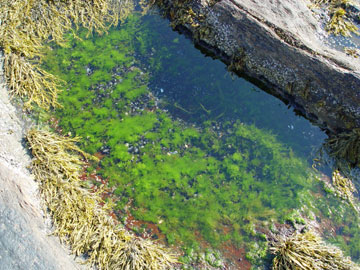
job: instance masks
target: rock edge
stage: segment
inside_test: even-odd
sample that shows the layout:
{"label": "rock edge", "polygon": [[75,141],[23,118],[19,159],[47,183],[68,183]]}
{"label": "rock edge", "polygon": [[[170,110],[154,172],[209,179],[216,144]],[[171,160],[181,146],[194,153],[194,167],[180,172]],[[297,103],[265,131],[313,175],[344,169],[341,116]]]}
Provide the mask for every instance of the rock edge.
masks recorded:
{"label": "rock edge", "polygon": [[349,56],[344,53],[331,48],[323,41],[326,35],[314,15],[307,6],[310,2],[306,0],[289,0],[285,1],[275,0],[197,0],[189,1],[169,0],[161,1],[157,0],[158,5],[163,9],[175,28],[190,35],[197,46],[225,62],[231,70],[249,79],[259,85],[268,92],[291,104],[298,111],[315,124],[332,134],[336,134],[356,128],[360,128],[360,59]]}
{"label": "rock edge", "polygon": [[83,269],[76,264],[73,257],[69,255],[69,250],[66,250],[60,243],[57,237],[50,236],[50,226],[45,225],[47,221],[44,217],[38,192],[37,185],[34,179],[27,168],[31,160],[23,141],[25,130],[32,123],[22,116],[22,112],[18,112],[16,108],[11,104],[8,91],[5,82],[3,74],[3,59],[0,54],[0,163],[0,268],[3,270],[62,270]]}

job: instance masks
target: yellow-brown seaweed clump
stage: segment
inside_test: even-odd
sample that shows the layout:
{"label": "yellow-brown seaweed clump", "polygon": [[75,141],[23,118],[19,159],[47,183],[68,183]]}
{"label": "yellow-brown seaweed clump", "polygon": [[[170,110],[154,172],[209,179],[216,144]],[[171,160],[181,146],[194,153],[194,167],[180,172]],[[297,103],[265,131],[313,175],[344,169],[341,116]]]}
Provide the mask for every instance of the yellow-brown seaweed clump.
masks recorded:
{"label": "yellow-brown seaweed clump", "polygon": [[356,128],[358,129],[353,129],[349,132],[344,132],[334,136],[328,138],[325,142],[325,147],[328,151],[330,156],[339,159],[343,159],[350,163],[352,166],[356,166],[360,165],[360,129]]}
{"label": "yellow-brown seaweed clump", "polygon": [[28,132],[27,137],[34,158],[31,167],[34,174],[39,182],[40,190],[55,226],[55,234],[59,236],[61,241],[70,245],[73,253],[77,255],[84,254],[88,255],[88,263],[95,265],[100,269],[148,269],[152,270],[167,269],[173,269],[173,265],[176,261],[175,257],[165,248],[148,240],[137,238],[121,227],[116,225],[114,220],[109,215],[107,204],[100,206],[103,202],[99,194],[90,192],[82,187],[80,178],[82,159],[87,155],[76,146],[77,138],[62,137],[48,131],[33,129]]}
{"label": "yellow-brown seaweed clump", "polygon": [[358,29],[349,19],[346,11],[347,7],[351,4],[351,0],[312,0],[314,5],[311,7],[317,7],[324,6],[329,13],[330,19],[326,26],[327,31],[336,35],[351,36],[351,32],[359,35]]}
{"label": "yellow-brown seaweed clump", "polygon": [[56,101],[57,97],[59,80],[47,73],[39,67],[42,45],[51,39],[61,45],[64,41],[63,37],[65,32],[71,30],[73,26],[81,26],[87,28],[90,32],[104,33],[109,26],[118,24],[119,20],[124,19],[130,12],[133,8],[133,2],[130,0],[55,0],[51,1],[43,0],[2,0],[0,3],[0,46],[3,50],[5,54],[5,60],[4,65],[6,77],[11,93],[26,99],[25,108],[30,108],[35,104],[45,109],[59,105]]}
{"label": "yellow-brown seaweed clump", "polygon": [[339,35],[340,34],[344,36],[350,36],[351,31],[352,32],[358,34],[358,29],[353,23],[346,20],[346,12],[343,8],[339,7],[332,10],[331,14],[331,18],[329,22],[326,27],[327,30],[335,35]]}
{"label": "yellow-brown seaweed clump", "polygon": [[296,233],[293,235],[284,239],[281,239],[270,249],[275,256],[273,263],[273,270],[321,270],[325,269],[332,270],[359,270],[360,268],[347,257],[345,257],[341,250],[334,246],[330,246],[323,242],[320,237],[316,235],[313,231],[308,231],[304,233]]}
{"label": "yellow-brown seaweed clump", "polygon": [[360,212],[359,207],[356,205],[355,200],[354,193],[358,192],[357,191],[354,185],[350,179],[346,177],[345,177],[337,170],[335,170],[332,175],[332,182],[338,196],[345,200],[358,212]]}
{"label": "yellow-brown seaweed clump", "polygon": [[59,107],[60,105],[57,101],[59,79],[58,79],[53,75],[40,68],[38,64],[31,64],[26,58],[15,53],[11,52],[6,54],[5,53],[4,63],[5,75],[7,79],[8,85],[11,90],[12,94],[21,98],[27,101],[23,104],[25,108],[31,108],[32,104],[34,103],[47,110],[50,107]]}

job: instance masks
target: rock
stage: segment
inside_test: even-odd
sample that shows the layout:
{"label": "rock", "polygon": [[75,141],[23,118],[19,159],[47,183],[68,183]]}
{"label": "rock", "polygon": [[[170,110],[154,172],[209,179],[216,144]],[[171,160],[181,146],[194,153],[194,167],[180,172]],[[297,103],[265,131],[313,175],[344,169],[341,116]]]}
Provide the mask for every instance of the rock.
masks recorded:
{"label": "rock", "polygon": [[326,44],[327,33],[322,29],[319,21],[307,6],[311,3],[307,0],[198,0],[190,1],[168,0],[157,0],[158,5],[163,9],[175,28],[190,35],[194,40],[197,46],[225,62],[230,69],[241,75],[246,77],[270,93],[293,105],[295,109],[319,126],[334,134],[360,127],[360,58],[355,58],[342,51],[335,50]]}
{"label": "rock", "polygon": [[69,251],[62,247],[58,239],[49,235],[49,227],[45,225],[46,220],[43,215],[36,183],[28,171],[27,167],[30,163],[30,157],[24,146],[23,138],[25,128],[31,123],[22,118],[15,108],[10,102],[8,92],[5,86],[3,77],[2,58],[0,54],[0,158],[0,269],[3,270],[63,270],[80,269],[69,254]]}

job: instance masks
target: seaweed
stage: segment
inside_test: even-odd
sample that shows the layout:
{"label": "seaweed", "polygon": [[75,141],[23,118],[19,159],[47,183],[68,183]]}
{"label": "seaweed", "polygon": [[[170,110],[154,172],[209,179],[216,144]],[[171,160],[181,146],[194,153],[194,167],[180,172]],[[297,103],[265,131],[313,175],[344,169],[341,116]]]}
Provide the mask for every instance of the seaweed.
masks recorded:
{"label": "seaweed", "polygon": [[9,53],[5,55],[4,64],[5,74],[8,79],[8,84],[11,94],[26,100],[24,107],[27,108],[31,108],[34,103],[41,107],[48,109],[51,107],[56,107],[60,106],[57,100],[57,97],[59,92],[58,88],[61,81],[53,75],[40,68],[38,65],[32,64],[25,59],[25,58],[14,53]]}
{"label": "seaweed", "polygon": [[323,147],[329,154],[332,157],[337,161],[338,165],[341,169],[341,171],[346,171],[346,164],[343,164],[342,160],[347,161],[350,165],[354,167],[359,165],[360,159],[359,161],[360,145],[360,129],[353,129],[348,132],[342,132],[336,135],[332,135],[325,141]]}
{"label": "seaweed", "polygon": [[[83,126],[75,128],[67,123],[73,123],[75,118],[81,118],[83,113],[75,115],[68,109],[59,111],[58,115],[62,115],[60,123],[65,130],[86,137],[97,136],[109,149],[110,155],[102,160],[102,173],[116,189],[116,195],[125,198],[133,198],[134,207],[131,211],[135,217],[154,223],[163,220],[159,227],[170,243],[180,242],[193,243],[194,235],[188,231],[199,230],[205,239],[213,243],[220,243],[223,236],[213,230],[220,226],[223,215],[230,216],[232,224],[241,224],[241,218],[261,217],[265,211],[275,216],[275,212],[267,211],[273,207],[282,209],[287,202],[280,202],[277,189],[273,189],[270,183],[268,190],[272,200],[264,195],[257,195],[268,186],[263,182],[256,183],[254,175],[258,175],[255,168],[264,163],[263,159],[281,158],[280,152],[274,157],[270,157],[266,150],[249,161],[246,153],[254,151],[250,146],[254,136],[265,143],[270,134],[260,132],[254,127],[243,126],[239,123],[230,128],[240,137],[244,137],[243,141],[233,142],[233,137],[221,141],[211,128],[205,128],[203,132],[192,127],[184,127],[166,114],[159,111],[146,111],[124,114],[125,108],[116,107],[123,120],[110,117],[108,109],[99,108],[96,103],[89,107],[79,106],[90,111],[96,123],[88,120],[76,121]],[[135,77],[127,83],[129,76],[126,72],[123,80],[116,85],[114,89],[121,87],[122,91],[115,95],[111,94],[113,104],[117,102],[116,97],[122,97],[123,106],[137,98],[124,95],[133,87]],[[234,144],[234,149],[242,147],[244,151],[226,154],[229,143]],[[214,156],[227,155],[224,159],[206,156],[205,149],[210,149]],[[147,143],[141,149],[139,142],[145,139]],[[121,210],[127,202],[122,201],[118,206]],[[280,145],[276,145],[281,152],[286,150]],[[242,228],[238,228],[232,235],[237,235]],[[248,209],[248,212],[243,210],[236,213],[238,208]],[[281,179],[285,180],[288,173],[284,174]],[[291,164],[283,166],[288,169]],[[231,208],[221,209],[227,205]],[[100,147],[94,151],[102,151]],[[93,130],[99,125],[98,131]],[[269,143],[268,148],[274,148]],[[301,179],[306,176],[301,173]],[[123,175],[119,180],[118,174]],[[239,189],[244,191],[239,193]]]}
{"label": "seaweed", "polygon": [[346,54],[347,55],[352,57],[357,58],[359,57],[360,53],[358,49],[353,47],[344,47],[344,51]]}
{"label": "seaweed", "polygon": [[45,109],[58,106],[56,99],[58,92],[58,82],[55,77],[40,69],[38,65],[41,61],[42,55],[41,50],[44,44],[50,40],[52,40],[59,44],[64,45],[65,41],[64,37],[65,33],[72,30],[73,25],[81,26],[88,29],[88,34],[95,32],[100,34],[104,33],[109,26],[118,24],[119,20],[123,20],[133,8],[133,2],[126,0],[121,1],[105,0],[84,1],[80,0],[56,1],[30,1],[10,0],[12,1],[1,1],[0,6],[1,13],[0,18],[0,47],[4,50],[5,56],[5,60],[4,65],[7,82],[12,93],[26,99],[25,107],[31,110],[33,103]]}
{"label": "seaweed", "polygon": [[123,228],[116,224],[109,214],[111,207],[102,200],[99,193],[92,193],[82,187],[82,180],[80,179],[82,160],[90,156],[78,148],[75,143],[80,139],[61,136],[44,130],[31,129],[27,135],[27,140],[34,157],[31,166],[33,172],[39,182],[41,193],[49,213],[55,226],[54,234],[59,236],[61,241],[70,245],[72,251],[75,255],[88,254],[87,262],[91,265],[95,265],[100,269],[113,269],[117,268],[124,269],[171,269],[176,261],[175,257],[165,248],[148,240],[137,238],[130,234]]}
{"label": "seaweed", "polygon": [[327,269],[359,269],[359,266],[353,263],[349,258],[344,256],[341,250],[334,246],[330,246],[323,242],[320,237],[316,235],[313,231],[308,231],[304,233],[296,233],[286,238],[279,237],[278,242],[273,242],[274,246],[269,249],[276,255],[273,261],[273,269],[279,270],[286,269],[302,269],[306,270]]}
{"label": "seaweed", "polygon": [[326,30],[331,33],[335,35],[351,36],[351,33],[356,33],[354,34],[359,35],[358,29],[348,16],[346,11],[351,4],[351,0],[312,0],[313,6],[311,7],[324,7],[329,14],[330,18],[326,26]]}
{"label": "seaweed", "polygon": [[360,210],[356,204],[355,201],[354,193],[358,192],[357,191],[354,185],[350,179],[345,177],[337,170],[335,170],[332,175],[332,179],[333,185],[335,188],[337,194],[346,201],[353,207],[355,211],[359,212]]}
{"label": "seaweed", "polygon": [[345,20],[346,12],[343,8],[336,8],[338,9],[334,9],[331,13],[331,18],[329,22],[326,27],[326,30],[334,34],[334,35],[338,35],[340,34],[344,36],[351,36],[349,32],[357,33],[355,34],[359,35],[358,28],[351,22]]}

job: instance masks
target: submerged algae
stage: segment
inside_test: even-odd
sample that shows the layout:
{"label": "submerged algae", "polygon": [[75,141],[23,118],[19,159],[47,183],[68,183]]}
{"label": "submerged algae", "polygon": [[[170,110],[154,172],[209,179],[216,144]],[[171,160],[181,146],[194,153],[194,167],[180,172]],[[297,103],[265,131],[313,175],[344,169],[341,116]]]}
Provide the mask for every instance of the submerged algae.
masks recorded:
{"label": "submerged algae", "polygon": [[[160,102],[148,91],[149,76],[137,59],[136,53],[149,51],[142,35],[137,32],[141,20],[134,14],[118,29],[110,29],[109,35],[80,41],[70,36],[70,41],[67,48],[58,48],[48,52],[45,66],[68,82],[69,88],[63,91],[59,99],[65,108],[56,111],[60,128],[84,138],[83,149],[91,153],[100,152],[108,154],[101,161],[100,173],[107,178],[117,197],[117,209],[124,214],[130,203],[132,215],[139,219],[157,224],[169,243],[187,246],[198,245],[199,241],[205,240],[216,247],[228,241],[240,246],[255,239],[262,239],[255,227],[269,220],[284,220],[292,210],[304,206],[313,211],[314,197],[306,191],[317,188],[305,162],[277,140],[276,136],[267,131],[234,120],[226,121],[207,120],[192,126],[174,118],[156,105]],[[151,66],[159,72],[162,66],[156,59]],[[86,33],[79,33],[84,39]]]}
{"label": "submerged algae", "polygon": [[[151,91],[157,96],[167,101],[166,108],[172,113],[189,122],[200,123],[207,120],[225,121],[231,119],[238,119],[247,124],[255,124],[258,128],[272,130],[279,140],[292,147],[296,154],[308,158],[313,147],[321,144],[325,136],[319,129],[313,126],[303,118],[298,116],[279,100],[273,98],[251,83],[229,72],[224,64],[219,61],[215,61],[210,57],[206,57],[193,48],[191,41],[177,33],[169,31],[167,23],[156,18],[152,19],[145,18],[141,26],[141,34],[145,47],[143,47],[141,60],[146,63],[146,67],[150,66],[152,73],[149,79]],[[279,122],[279,114],[283,119]],[[153,27],[158,30],[153,32]]]}
{"label": "submerged algae", "polygon": [[[64,109],[59,110],[60,124],[66,131],[71,131],[96,143],[89,146],[85,143],[85,149],[90,152],[103,150],[102,145],[109,148],[110,155],[102,160],[103,174],[109,178],[109,182],[117,187],[115,192],[125,198],[134,197],[135,217],[156,223],[162,218],[168,221],[158,225],[168,236],[168,240],[189,241],[194,238],[187,232],[191,228],[203,232],[208,241],[215,242],[220,241],[218,233],[212,232],[225,217],[232,224],[237,215],[237,222],[242,224],[242,218],[250,219],[265,212],[274,214],[271,208],[280,210],[287,207],[285,201],[281,201],[283,190],[272,188],[272,181],[277,180],[280,185],[288,186],[286,193],[291,197],[296,198],[296,186],[307,186],[305,165],[298,159],[294,158],[289,162],[290,152],[268,133],[237,122],[224,124],[224,129],[231,129],[235,136],[225,135],[221,137],[212,129],[212,122],[206,122],[202,131],[192,127],[187,127],[180,122],[171,119],[169,115],[158,109],[141,109],[133,112],[127,111],[127,104],[135,102],[135,98],[129,100],[129,92],[145,88],[143,84],[135,80],[137,69],[124,71],[123,79],[112,88],[94,91],[85,89],[95,82],[104,83],[93,77],[98,70],[90,55],[95,55],[98,59],[112,54],[100,47],[93,51],[93,46],[87,46],[88,53],[79,54],[85,45],[73,47],[70,60],[74,65],[69,74],[74,73],[83,77],[71,81],[72,88],[59,99],[64,100]],[[84,75],[85,69],[89,64],[95,72],[90,75]],[[89,61],[81,68],[75,67],[85,58]],[[136,155],[130,155],[129,147],[137,148]],[[227,205],[231,205],[232,211],[222,209]],[[238,238],[239,232],[234,232],[233,238]],[[89,82],[81,85],[86,76]],[[115,48],[121,52],[119,42]],[[263,182],[260,178],[268,178],[268,182]],[[103,43],[107,44],[106,37],[102,37]],[[118,66],[123,65],[124,61],[119,61]],[[296,199],[291,206],[296,207]],[[88,93],[83,99],[81,94]],[[139,146],[140,141],[146,142]],[[189,228],[185,230],[179,226]],[[109,37],[113,36],[111,31]]]}

